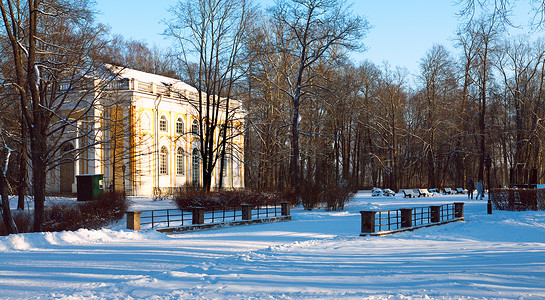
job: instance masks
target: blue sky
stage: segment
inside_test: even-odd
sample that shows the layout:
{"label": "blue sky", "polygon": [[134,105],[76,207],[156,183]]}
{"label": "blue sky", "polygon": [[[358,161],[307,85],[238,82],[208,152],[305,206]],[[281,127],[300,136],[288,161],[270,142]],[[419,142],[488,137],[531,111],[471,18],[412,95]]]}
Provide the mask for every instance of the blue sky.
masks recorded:
{"label": "blue sky", "polygon": [[[411,74],[417,73],[420,60],[434,44],[442,44],[455,51],[452,47],[458,22],[456,14],[458,8],[454,5],[452,0],[354,0],[353,13],[366,17],[373,27],[368,33],[364,41],[367,51],[353,55],[355,62],[367,59],[379,65],[387,61],[391,67],[406,67]],[[155,45],[166,48],[170,45],[170,41],[161,35],[165,27],[161,20],[169,18],[168,8],[174,5],[179,0],[161,0],[157,1],[141,0],[96,0],[96,8],[101,12],[98,16],[98,21],[109,25],[113,33],[122,35],[126,37],[146,42],[151,46]],[[271,0],[256,1],[263,7],[269,6],[274,2]]]}

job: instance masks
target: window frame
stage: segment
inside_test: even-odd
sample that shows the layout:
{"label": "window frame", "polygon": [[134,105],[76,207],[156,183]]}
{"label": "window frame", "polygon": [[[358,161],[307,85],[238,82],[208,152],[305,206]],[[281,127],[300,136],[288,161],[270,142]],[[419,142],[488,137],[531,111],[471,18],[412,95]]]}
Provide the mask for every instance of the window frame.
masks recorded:
{"label": "window frame", "polygon": [[140,118],[140,127],[143,132],[149,132],[151,129],[151,125],[150,127],[151,120],[149,115],[147,112],[143,112]]}
{"label": "window frame", "polygon": [[161,115],[159,119],[159,131],[164,132],[168,132],[168,120],[166,116],[165,115]]}
{"label": "window frame", "polygon": [[193,119],[191,127],[191,134],[199,136],[200,134],[200,127],[199,123],[197,119]]}
{"label": "window frame", "polygon": [[178,147],[176,151],[176,175],[183,176],[185,175],[185,154],[182,148],[180,147]]}
{"label": "window frame", "polygon": [[182,117],[178,117],[176,121],[176,126],[175,130],[176,134],[177,134],[181,135],[185,133],[185,124]]}
{"label": "window frame", "polygon": [[162,146],[159,152],[159,175],[168,175],[169,173],[168,154],[168,149],[166,146]]}
{"label": "window frame", "polygon": [[191,182],[194,184],[200,184],[200,171],[201,165],[200,167],[201,162],[200,151],[196,148],[195,147],[192,151],[191,162],[192,166],[191,173]]}

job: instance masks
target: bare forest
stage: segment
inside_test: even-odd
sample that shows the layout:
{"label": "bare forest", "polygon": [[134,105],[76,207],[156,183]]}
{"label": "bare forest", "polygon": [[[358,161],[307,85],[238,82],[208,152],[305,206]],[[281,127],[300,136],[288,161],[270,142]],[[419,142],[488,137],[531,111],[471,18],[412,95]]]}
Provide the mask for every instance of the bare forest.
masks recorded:
{"label": "bare forest", "polygon": [[[294,27],[292,23],[274,23],[275,15],[271,16],[273,23],[255,31],[249,42],[249,49],[254,56],[248,73],[245,100],[248,117],[246,156],[247,186],[252,188],[293,187],[293,172],[298,170],[303,185],[320,188],[346,184],[354,189],[377,186],[395,189],[417,187],[464,187],[469,178],[485,182],[489,170],[490,187],[509,186],[509,168],[537,169],[538,181],[543,183],[545,166],[544,144],[545,130],[544,84],[545,48],[542,40],[534,40],[527,37],[505,38],[505,32],[510,26],[508,18],[509,1],[461,1],[460,23],[455,42],[455,55],[442,45],[434,45],[420,60],[420,70],[413,79],[406,70],[370,62],[355,63],[350,59],[345,42],[318,59],[303,74],[303,81],[308,89],[300,100],[298,126],[300,153],[296,160],[298,167],[290,165],[293,160],[293,98],[287,91],[293,89],[294,81],[286,78],[286,74],[296,73],[300,63],[295,56],[283,56],[282,48],[269,46],[268,40],[281,41]],[[537,4],[536,16],[543,12]],[[322,1],[304,1],[311,4]],[[487,170],[486,160],[491,163]]]}

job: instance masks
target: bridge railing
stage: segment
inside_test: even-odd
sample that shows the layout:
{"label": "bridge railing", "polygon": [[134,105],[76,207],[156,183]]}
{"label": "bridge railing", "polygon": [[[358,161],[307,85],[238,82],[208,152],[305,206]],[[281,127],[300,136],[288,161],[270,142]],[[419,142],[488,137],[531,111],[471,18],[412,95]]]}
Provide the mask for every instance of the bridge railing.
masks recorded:
{"label": "bridge railing", "polygon": [[362,217],[361,222],[361,235],[382,235],[389,234],[401,231],[412,230],[423,227],[438,225],[450,222],[464,220],[463,211],[463,207],[464,203],[459,202],[455,203],[439,205],[435,205],[424,207],[404,208],[393,210],[367,211],[359,211]]}

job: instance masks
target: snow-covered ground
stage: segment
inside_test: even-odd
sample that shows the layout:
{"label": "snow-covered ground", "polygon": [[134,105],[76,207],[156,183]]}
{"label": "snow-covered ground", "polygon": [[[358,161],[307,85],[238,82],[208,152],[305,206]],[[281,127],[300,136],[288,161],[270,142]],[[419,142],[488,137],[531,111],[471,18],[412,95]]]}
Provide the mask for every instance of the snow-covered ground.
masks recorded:
{"label": "snow-covered ground", "polygon": [[[154,231],[134,232],[124,229],[125,220],[106,229],[96,231],[82,230],[75,232],[21,234],[0,238],[0,299],[36,298],[49,299],[297,299],[305,298],[436,299],[508,298],[527,299],[545,298],[545,212],[499,212],[487,216],[485,201],[468,201],[465,195],[438,195],[429,198],[405,199],[400,195],[393,197],[371,197],[369,192],[360,192],[342,212],[306,211],[299,208],[292,209],[293,221],[215,229],[188,233],[167,235]],[[360,237],[360,210],[423,206],[464,201],[466,222],[458,222],[380,237]],[[134,198],[133,208],[165,208],[170,202],[153,202],[145,198]]]}

